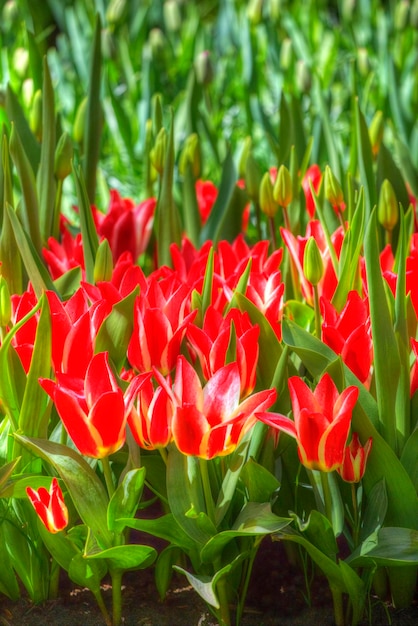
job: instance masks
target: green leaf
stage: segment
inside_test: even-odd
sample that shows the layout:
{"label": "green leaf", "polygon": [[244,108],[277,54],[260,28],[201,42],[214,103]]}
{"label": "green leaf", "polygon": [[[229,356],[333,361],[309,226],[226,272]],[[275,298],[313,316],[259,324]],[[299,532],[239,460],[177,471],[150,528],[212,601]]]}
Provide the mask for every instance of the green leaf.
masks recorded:
{"label": "green leaf", "polygon": [[256,462],[252,459],[249,459],[245,464],[241,472],[240,478],[245,486],[248,496],[248,500],[251,502],[265,503],[270,502],[274,494],[279,489],[280,484],[276,477],[272,474],[264,467]]}
{"label": "green leaf", "polygon": [[165,540],[180,548],[186,552],[193,550],[196,546],[195,542],[190,537],[177,522],[171,513],[154,519],[140,518],[132,518],[122,517],[117,520],[117,523],[139,531],[148,533],[154,536]]}
{"label": "green leaf", "polygon": [[85,555],[86,560],[105,560],[111,569],[126,570],[144,569],[152,564],[155,560],[157,556],[157,551],[153,548],[148,546],[133,544],[124,545],[111,547],[97,553]]}
{"label": "green leaf", "polygon": [[92,52],[88,85],[87,109],[86,114],[86,122],[84,130],[84,158],[83,167],[87,198],[91,204],[95,204],[96,184],[96,176],[100,151],[100,142],[102,126],[102,113],[100,97],[101,81],[101,66],[102,62],[101,55],[101,22],[100,15],[97,13],[93,41]]}
{"label": "green leaf", "polygon": [[133,330],[133,314],[134,302],[139,292],[139,288],[135,288],[130,294],[120,301],[113,305],[111,313],[105,319],[101,325],[96,337],[95,346],[95,352],[108,351],[112,360],[119,371],[125,362],[127,349]]}
{"label": "green leaf", "polygon": [[374,565],[396,567],[408,565],[418,565],[418,531],[413,529],[394,527],[385,527],[380,529],[375,540],[371,542],[366,540],[350,556],[346,561],[353,567],[370,567]]}
{"label": "green leaf", "polygon": [[107,572],[107,567],[105,561],[94,561],[90,559],[86,559],[81,553],[77,553],[73,558],[70,563],[68,570],[69,577],[75,584],[87,587],[96,596],[100,595],[100,587],[101,581]]}
{"label": "green leaf", "polygon": [[55,113],[54,92],[47,60],[45,56],[43,66],[42,112],[42,138],[40,162],[36,177],[37,191],[39,202],[39,215],[41,239],[44,245],[52,234],[54,215],[56,181],[54,174],[54,167],[56,136],[55,121]]}
{"label": "green leaf", "polygon": [[187,160],[183,177],[183,211],[185,231],[186,235],[195,247],[199,247],[199,238],[201,227],[201,219],[196,195],[195,184],[195,179],[193,175],[192,165],[189,159]]}
{"label": "green leaf", "polygon": [[133,518],[136,514],[143,490],[145,478],[145,468],[136,468],[126,473],[122,481],[118,486],[109,503],[108,510],[108,530],[120,532],[124,529],[118,521],[122,517],[128,518],[129,517]]}
{"label": "green leaf", "polygon": [[24,113],[14,92],[8,83],[6,93],[6,111],[8,118],[13,124],[20,138],[22,143],[25,147],[25,152],[33,174],[37,172],[40,158],[40,146],[30,129]]}
{"label": "green leaf", "polygon": [[111,546],[113,536],[107,526],[107,516],[108,498],[103,485],[98,477],[83,457],[74,450],[64,445],[41,439],[33,439],[16,434],[15,437],[35,454],[53,465],[65,484],[76,508],[85,525],[90,528],[101,547],[106,548]]}
{"label": "green leaf", "polygon": [[373,169],[373,158],[368,129],[357,99],[357,106],[355,109],[355,122],[358,151],[358,162],[360,173],[361,182],[365,191],[365,204],[366,216],[369,217],[373,208],[377,203],[377,193],[375,179]]}
{"label": "green leaf", "polygon": [[83,250],[86,273],[86,280],[92,284],[94,283],[94,270],[95,260],[99,243],[88,195],[84,177],[81,168],[76,168],[73,163],[73,172],[75,180],[75,184],[78,201]]}

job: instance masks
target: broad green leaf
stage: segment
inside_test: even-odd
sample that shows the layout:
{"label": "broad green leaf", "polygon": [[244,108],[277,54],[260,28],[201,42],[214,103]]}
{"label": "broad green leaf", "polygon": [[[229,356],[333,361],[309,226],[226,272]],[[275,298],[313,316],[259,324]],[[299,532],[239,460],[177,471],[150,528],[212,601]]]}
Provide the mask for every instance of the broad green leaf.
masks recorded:
{"label": "broad green leaf", "polygon": [[117,523],[139,531],[148,533],[154,536],[165,540],[187,552],[193,550],[196,546],[195,542],[190,537],[177,522],[171,513],[152,519],[137,517],[139,518],[132,518],[122,517],[117,520]]}
{"label": "broad green leaf", "polygon": [[107,517],[108,497],[101,481],[83,457],[78,453],[67,446],[45,440],[30,438],[16,434],[15,436],[21,443],[29,448],[32,452],[53,465],[65,484],[76,508],[85,525],[89,527],[96,538],[100,546],[104,548],[110,547],[112,540],[112,535],[107,526]]}
{"label": "broad green leaf", "polygon": [[104,559],[111,569],[126,570],[144,569],[152,564],[155,560],[157,556],[157,552],[153,547],[135,544],[125,544],[127,545],[114,546],[97,553],[85,555],[86,560],[100,560]]}
{"label": "broad green leaf", "polygon": [[83,250],[87,281],[92,284],[94,283],[94,268],[96,255],[99,243],[90,203],[83,174],[82,169],[73,165],[73,171],[78,201]]}
{"label": "broad green leaf", "polygon": [[365,212],[367,219],[370,215],[372,210],[377,202],[377,195],[375,179],[373,169],[373,158],[368,129],[357,99],[357,105],[355,109],[355,124],[358,152],[358,162],[360,173],[361,182],[365,191]]}
{"label": "broad green leaf", "polygon": [[20,462],[20,458],[17,458],[12,461],[4,465],[0,469],[0,497],[4,497],[4,493],[5,489],[8,485],[9,480],[19,462]]}
{"label": "broad green leaf", "polygon": [[400,460],[412,482],[418,494],[418,428],[415,429],[406,442],[402,452]]}
{"label": "broad green leaf", "polygon": [[55,112],[54,92],[47,60],[45,56],[43,64],[42,112],[42,138],[40,162],[36,177],[37,193],[39,200],[39,211],[40,231],[42,243],[45,244],[53,231],[55,196],[56,182],[54,174],[54,165],[56,141]]}
{"label": "broad green leaf", "polygon": [[243,466],[248,457],[248,435],[243,439],[226,461],[228,464],[219,492],[215,508],[215,523],[218,528],[231,506],[234,496]]}
{"label": "broad green leaf", "polygon": [[353,567],[369,567],[374,565],[396,567],[408,565],[418,565],[418,531],[413,529],[394,527],[384,527],[379,530],[374,541],[368,542],[367,539],[345,560]]}
{"label": "broad green leaf", "polygon": [[123,529],[118,521],[122,517],[133,518],[137,511],[143,490],[145,478],[145,468],[137,468],[127,472],[122,481],[118,486],[109,503],[108,508],[108,528],[113,531],[114,530],[121,532]]}
{"label": "broad green leaf", "polygon": [[0,246],[1,272],[8,284],[10,293],[21,293],[23,290],[23,282],[21,260],[19,256],[16,256],[16,241],[11,223],[6,210],[7,205],[14,207],[14,197],[12,179],[11,166],[7,136],[4,132],[1,147],[2,152],[1,157],[2,188],[0,192],[2,202],[0,206],[1,225],[0,234]]}
{"label": "broad green leaf", "polygon": [[39,220],[40,216],[38,195],[36,187],[35,175],[32,168],[21,140],[16,127],[12,125],[9,150],[18,174],[22,191],[22,197],[23,209],[22,216],[23,226],[25,230],[30,237],[32,244],[36,251],[41,255],[42,245],[42,240]]}
{"label": "broad green leaf", "polygon": [[395,449],[396,441],[395,405],[401,367],[398,347],[396,340],[380,267],[377,230],[376,212],[373,211],[366,230],[366,235],[364,244],[370,308],[371,327],[374,351],[374,375],[379,415],[379,429],[383,437],[391,447]]}
{"label": "broad green leaf", "polygon": [[6,111],[8,118],[13,124],[20,138],[22,143],[25,147],[25,151],[34,175],[37,171],[40,158],[40,147],[32,132],[31,131],[25,115],[13,90],[8,83],[6,93]]}
{"label": "broad green leaf", "polygon": [[170,509],[176,521],[185,532],[196,542],[197,546],[203,545],[216,533],[216,529],[206,513],[206,505],[204,500],[199,461],[196,457],[184,455],[173,445],[168,448],[167,469],[167,492]]}
{"label": "broad green leaf", "polygon": [[367,503],[362,518],[360,537],[363,540],[375,533],[382,527],[386,516],[388,504],[388,500],[386,487],[384,478],[382,479],[375,484],[367,495]]}
{"label": "broad green leaf", "polygon": [[108,351],[111,358],[119,372],[126,359],[127,348],[133,331],[133,316],[134,302],[139,292],[137,288],[122,300],[113,305],[111,313],[105,319],[101,325],[96,337],[95,346],[95,352]]}
{"label": "broad green leaf", "polygon": [[105,561],[94,561],[90,559],[86,559],[81,553],[77,553],[71,561],[68,570],[69,577],[75,584],[84,586],[91,590],[96,598],[101,595],[100,588],[101,581],[107,572],[107,567]]}
{"label": "broad green leaf", "polygon": [[199,247],[199,238],[201,227],[201,219],[198,206],[195,187],[195,179],[193,175],[192,165],[188,159],[186,164],[185,171],[183,175],[183,212],[185,233],[194,246]]}
{"label": "broad green leaf", "polygon": [[245,464],[241,472],[240,478],[245,486],[248,496],[248,500],[251,502],[263,503],[270,502],[274,494],[279,489],[280,484],[276,477],[267,470],[267,469],[250,458]]}
{"label": "broad green leaf", "polygon": [[100,93],[101,87],[101,67],[102,63],[101,52],[101,19],[97,13],[94,33],[90,65],[90,71],[88,85],[88,92],[86,118],[86,122],[84,130],[84,154],[83,167],[87,198],[91,204],[95,204],[96,186],[96,175],[100,152],[100,144],[102,124],[102,114]]}
{"label": "broad green leaf", "polygon": [[169,589],[173,574],[173,566],[181,560],[181,551],[177,546],[169,545],[160,552],[155,565],[155,581],[160,600],[164,600]]}

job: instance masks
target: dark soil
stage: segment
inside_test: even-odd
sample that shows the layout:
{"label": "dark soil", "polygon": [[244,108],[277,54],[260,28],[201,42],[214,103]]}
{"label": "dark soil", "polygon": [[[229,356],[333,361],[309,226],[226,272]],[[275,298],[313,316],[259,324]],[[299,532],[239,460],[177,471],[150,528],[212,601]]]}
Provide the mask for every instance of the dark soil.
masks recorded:
{"label": "dark soil", "polygon": [[[267,539],[263,542],[255,563],[243,619],[242,626],[333,626],[333,613],[330,593],[326,581],[317,573],[307,586],[301,569],[290,566],[282,545]],[[159,601],[154,582],[153,571],[148,570],[127,573],[124,578],[122,626],[216,626],[216,620],[199,596],[188,586],[184,577],[176,576],[165,602]],[[104,621],[92,595],[88,590],[70,586],[65,579],[58,599],[41,606],[33,605],[24,595],[17,603],[0,596],[0,626],[102,626]],[[385,604],[373,598],[370,611],[361,626],[418,626],[418,602],[406,610],[396,610],[389,604]],[[111,604],[111,585],[102,585],[106,603]]]}

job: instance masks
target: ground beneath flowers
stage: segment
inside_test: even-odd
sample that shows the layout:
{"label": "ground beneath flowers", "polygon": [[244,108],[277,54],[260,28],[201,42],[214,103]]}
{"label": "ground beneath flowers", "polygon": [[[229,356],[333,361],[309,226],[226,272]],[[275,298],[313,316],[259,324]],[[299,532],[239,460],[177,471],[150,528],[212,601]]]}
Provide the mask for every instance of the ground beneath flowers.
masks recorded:
{"label": "ground beneath flowers", "polygon": [[[318,574],[312,577],[308,572],[308,585],[301,570],[290,566],[289,561],[282,545],[265,538],[255,563],[245,611],[241,626],[333,626],[333,614],[330,594],[325,580]],[[191,588],[183,577],[175,577],[165,603],[160,603],[155,587],[152,570],[128,572],[124,578],[122,626],[216,626],[217,622],[204,603]],[[93,597],[88,590],[70,586],[64,579],[59,598],[42,606],[34,606],[24,595],[18,602],[11,602],[6,597],[0,596],[0,626],[102,626],[104,622]],[[414,605],[406,610],[398,610],[377,600],[372,600],[371,612],[364,619],[361,626],[418,626],[418,601],[417,597]],[[103,584],[103,592],[106,603],[111,606],[111,586]]]}

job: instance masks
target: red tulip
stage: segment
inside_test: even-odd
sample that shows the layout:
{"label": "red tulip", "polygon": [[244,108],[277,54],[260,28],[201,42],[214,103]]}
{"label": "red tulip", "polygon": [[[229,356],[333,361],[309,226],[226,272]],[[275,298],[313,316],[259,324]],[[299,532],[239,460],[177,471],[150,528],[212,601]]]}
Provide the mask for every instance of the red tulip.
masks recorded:
{"label": "red tulip", "polygon": [[111,454],[121,448],[125,441],[125,427],[130,407],[126,407],[124,396],[117,383],[108,361],[108,354],[103,352],[93,356],[86,372],[85,379],[58,372],[56,376],[57,382],[47,379],[41,379],[40,384],[53,400],[59,415],[68,433],[81,454],[94,458],[102,458]]}
{"label": "red tulip", "polygon": [[232,452],[255,422],[255,413],[267,409],[275,401],[276,393],[274,389],[261,391],[250,396],[240,403],[240,393],[241,383],[237,363],[231,363],[219,369],[203,387],[194,368],[182,355],[178,357],[173,393],[175,408],[172,424],[173,438],[179,450],[184,454],[210,459],[216,456],[223,456]]}
{"label": "red tulip", "polygon": [[322,174],[318,164],[314,164],[307,169],[307,170],[302,181],[302,187],[304,192],[306,203],[306,208],[311,220],[314,216],[315,212],[315,203],[313,198],[310,184],[311,184],[316,194],[317,193],[321,183],[322,179]]}
{"label": "red tulip", "polygon": [[110,204],[105,216],[96,210],[94,214],[97,230],[99,237],[107,239],[111,247],[114,263],[124,251],[129,251],[134,261],[146,250],[151,235],[156,202],[155,198],[150,198],[137,205],[131,200],[122,198],[116,190],[112,190],[110,194]]}
{"label": "red tulip", "polygon": [[358,433],[353,433],[351,442],[345,449],[343,464],[337,470],[344,481],[352,483],[356,483],[361,480],[365,472],[367,459],[371,450],[372,444],[372,438],[368,439],[364,447],[359,443]]}
{"label": "red tulip", "polygon": [[198,311],[187,312],[190,302],[190,292],[189,287],[176,283],[174,274],[166,283],[166,290],[164,293],[164,281],[151,280],[146,294],[139,296],[136,300],[134,310],[134,327],[127,353],[129,362],[137,372],[144,372],[151,371],[154,366],[166,376],[173,368],[180,350],[180,346],[188,325],[195,316]]}
{"label": "red tulip", "polygon": [[84,256],[81,236],[80,232],[73,236],[68,227],[68,219],[61,217],[60,229],[61,237],[60,242],[52,237],[48,238],[48,248],[44,248],[42,251],[43,256],[48,266],[49,271],[53,279],[56,279],[74,267],[80,267],[84,273]]}
{"label": "red tulip", "polygon": [[[174,409],[172,394],[168,392],[165,383],[154,389],[151,374],[143,374],[136,377],[131,385],[129,395],[135,397],[128,419],[128,424],[136,442],[140,447],[150,450],[166,447],[172,439],[171,425]],[[159,375],[156,372],[157,380]]]}
{"label": "red tulip", "polygon": [[198,179],[195,184],[196,193],[199,210],[202,222],[203,225],[207,220],[211,211],[218,194],[218,190],[214,184],[214,183],[208,180],[206,181]]}
{"label": "red tulip", "polygon": [[411,371],[410,394],[412,398],[418,388],[418,343],[415,339],[411,338],[411,345],[415,356],[415,360]]}
{"label": "red tulip", "polygon": [[340,314],[325,297],[321,297],[321,311],[323,319],[322,328],[322,341],[333,349],[335,353],[341,355],[343,361],[353,372],[361,382],[365,383],[369,378],[372,359],[372,342],[370,332],[370,317],[367,299],[362,299],[356,291],[351,291],[348,295],[347,301]]}
{"label": "red tulip", "polygon": [[199,358],[204,377],[208,380],[219,369],[227,363],[230,346],[232,332],[234,326],[235,348],[232,359],[236,360],[239,369],[241,384],[241,395],[246,396],[253,392],[256,381],[256,371],[259,349],[258,345],[259,327],[251,324],[248,313],[242,313],[233,307],[225,317],[211,305],[205,313],[202,329],[193,324],[188,325],[187,336],[192,350]]}
{"label": "red tulip", "polygon": [[313,392],[299,377],[293,376],[288,381],[293,411],[294,421],[282,415],[274,413],[267,413],[257,414],[257,418],[272,427],[283,431],[297,439],[299,457],[303,465],[308,468],[328,472],[334,470],[342,465],[351,422],[351,415],[358,396],[358,388],[354,386],[347,387],[340,395],[330,375],[326,372]]}
{"label": "red tulip", "polygon": [[37,514],[49,532],[56,533],[64,529],[68,524],[68,511],[66,507],[61,489],[55,476],[53,477],[49,492],[46,488],[40,487],[37,491],[30,487],[26,487],[26,492]]}

